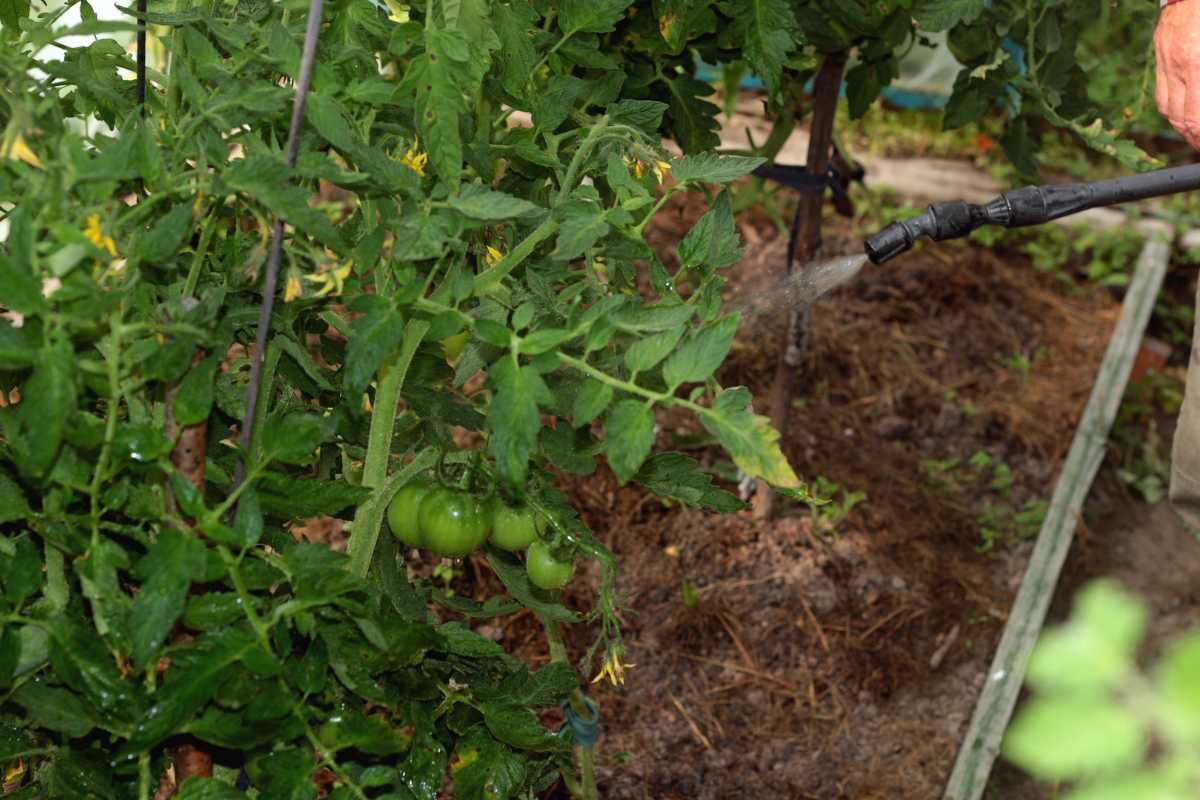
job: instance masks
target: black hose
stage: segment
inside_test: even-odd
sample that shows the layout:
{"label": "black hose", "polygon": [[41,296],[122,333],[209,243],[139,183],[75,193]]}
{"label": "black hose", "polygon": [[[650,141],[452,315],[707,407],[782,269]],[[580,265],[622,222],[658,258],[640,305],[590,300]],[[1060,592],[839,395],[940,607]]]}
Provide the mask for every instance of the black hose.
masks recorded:
{"label": "black hose", "polygon": [[875,263],[881,263],[909,250],[920,236],[927,236],[936,241],[963,237],[982,225],[995,225],[1010,228],[1041,224],[1086,210],[1200,189],[1200,163],[1095,182],[1026,187],[1006,192],[982,206],[959,201],[932,204],[924,214],[909,220],[893,223],[865,241],[866,254]]}

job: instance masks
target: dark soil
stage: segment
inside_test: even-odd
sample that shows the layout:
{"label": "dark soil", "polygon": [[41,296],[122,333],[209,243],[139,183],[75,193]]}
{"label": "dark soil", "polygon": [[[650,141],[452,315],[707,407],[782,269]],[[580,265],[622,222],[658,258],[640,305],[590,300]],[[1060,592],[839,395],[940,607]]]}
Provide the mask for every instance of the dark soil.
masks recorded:
{"label": "dark soil", "polygon": [[[635,487],[619,487],[609,471],[564,484],[590,527],[619,557],[629,669],[624,687],[593,686],[605,727],[598,747],[601,794],[607,798],[939,798],[1040,523],[1036,503],[1049,497],[1119,309],[1108,290],[1072,287],[1037,274],[1023,258],[955,245],[926,249],[885,267],[869,269],[814,308],[812,345],[784,442],[785,452],[801,477],[818,477],[867,497],[842,519],[790,505],[771,521],[665,506]],[[1061,616],[1074,589],[1090,575],[1118,574],[1164,612],[1156,637],[1195,618],[1200,551],[1165,508],[1140,505],[1109,479],[1088,506],[1088,522],[1069,564],[1055,613]],[[729,275],[732,298],[754,298],[721,383],[748,385],[763,405],[780,345],[782,310],[756,299],[778,296],[784,246],[767,217],[752,210],[740,221],[748,252]],[[703,208],[680,203],[653,232],[664,260]],[[534,659],[546,656],[530,619],[502,633]],[[662,415],[660,446],[700,430],[690,418]],[[1005,798],[1041,797],[1035,784],[1002,767]],[[826,252],[852,252],[858,240],[842,225]],[[718,475],[731,470],[715,450],[696,453]],[[589,642],[587,630],[574,630],[570,641],[577,656]],[[587,580],[576,581],[574,603],[588,604]],[[696,590],[694,608],[683,602],[684,581]],[[1175,559],[1169,575],[1157,568],[1163,559]]]}

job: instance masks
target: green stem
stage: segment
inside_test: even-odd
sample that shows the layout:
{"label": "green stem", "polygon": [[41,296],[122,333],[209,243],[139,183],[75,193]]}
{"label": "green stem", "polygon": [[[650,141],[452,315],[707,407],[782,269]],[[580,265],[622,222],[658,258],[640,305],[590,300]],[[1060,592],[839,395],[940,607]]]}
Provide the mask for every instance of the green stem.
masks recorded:
{"label": "green stem", "polygon": [[46,542],[45,547],[45,561],[46,587],[44,595],[53,614],[62,613],[66,608],[69,601],[69,589],[65,571],[65,558],[62,551]]}
{"label": "green stem", "polygon": [[683,189],[680,187],[672,187],[663,193],[656,202],[647,215],[633,230],[638,236],[642,236],[644,230],[652,220],[657,213],[661,210],[673,195]]}
{"label": "green stem", "polygon": [[568,170],[559,191],[555,205],[561,204],[574,189],[579,174],[590,155],[593,148],[603,136],[608,125],[608,116],[601,116],[591,128],[587,136],[576,151],[569,165]]}
{"label": "green stem", "polygon": [[789,104],[775,122],[768,138],[758,150],[758,155],[773,162],[795,129],[795,111],[793,105]]}
{"label": "green stem", "polygon": [[249,463],[257,463],[261,454],[261,440],[267,416],[269,413],[275,375],[282,350],[272,341],[267,344],[263,364],[258,391],[258,400],[253,421],[249,449],[245,457]]}
{"label": "green stem", "polygon": [[[429,329],[429,323],[423,320],[411,320],[406,327],[401,350],[395,359],[381,369],[369,431],[367,451],[364,462],[362,485],[374,489],[382,487],[386,481],[397,408],[406,374],[415,352]],[[374,514],[374,505],[369,502],[359,507],[356,513],[348,548],[351,572],[365,577],[369,568],[382,521],[382,514]]]}
{"label": "green stem", "polygon": [[646,389],[633,383],[611,376],[582,360],[559,352],[558,357],[561,362],[583,373],[615,388],[657,402],[682,403],[696,408],[700,407],[670,395]]}
{"label": "green stem", "polygon": [[576,31],[572,30],[564,33],[563,37],[540,59],[531,71],[530,75],[532,80],[546,63],[551,56],[555,53],[572,38]]}
{"label": "green stem", "polygon": [[112,314],[105,356],[105,362],[109,387],[104,438],[87,492],[90,501],[89,514],[91,525],[91,549],[100,545],[101,487],[106,479],[117,430],[118,416],[122,398],[120,371],[120,359],[124,330],[123,306]]}
{"label": "green stem", "polygon": [[[574,751],[579,764],[579,781],[573,788],[571,792],[583,800],[597,800],[599,796],[594,777],[594,748],[590,746],[575,746]],[[545,631],[552,662],[570,664],[559,624],[543,616],[541,620]],[[576,687],[569,700],[574,713],[582,717],[589,717],[592,713],[587,704],[582,690]]]}
{"label": "green stem", "polygon": [[199,243],[194,253],[193,258],[186,281],[183,296],[188,297],[193,297],[197,287],[200,271],[209,246],[216,229],[216,224],[220,208],[219,202],[206,220],[203,226]]}
{"label": "green stem", "polygon": [[150,800],[151,796],[150,752],[142,752],[138,758],[138,796],[139,800]]}

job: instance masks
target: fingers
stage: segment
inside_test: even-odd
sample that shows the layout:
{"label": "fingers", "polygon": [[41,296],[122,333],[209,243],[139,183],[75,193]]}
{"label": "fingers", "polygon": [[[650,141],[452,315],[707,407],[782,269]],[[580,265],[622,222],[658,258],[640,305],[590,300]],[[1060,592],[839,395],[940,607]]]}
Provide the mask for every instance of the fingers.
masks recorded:
{"label": "fingers", "polygon": [[1194,147],[1200,148],[1200,43],[1200,31],[1197,27],[1200,17],[1194,3],[1181,3],[1168,7],[1162,14],[1155,34],[1156,56],[1156,100],[1160,110],[1176,130]]}
{"label": "fingers", "polygon": [[1156,100],[1160,113],[1167,117],[1170,96],[1169,87],[1169,81],[1166,68],[1166,54],[1163,39],[1163,27],[1160,23],[1155,35],[1156,55]]}

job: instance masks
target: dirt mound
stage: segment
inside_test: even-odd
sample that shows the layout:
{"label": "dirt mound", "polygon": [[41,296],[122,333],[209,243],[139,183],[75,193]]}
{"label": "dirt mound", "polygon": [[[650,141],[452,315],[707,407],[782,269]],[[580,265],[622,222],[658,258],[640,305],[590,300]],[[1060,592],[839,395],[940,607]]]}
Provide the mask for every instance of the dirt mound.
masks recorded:
{"label": "dirt mound", "polygon": [[[870,268],[813,309],[813,345],[783,447],[798,473],[818,483],[835,501],[814,518],[805,507],[789,507],[773,522],[666,507],[633,488],[618,488],[608,472],[567,486],[592,529],[619,554],[628,609],[625,629],[632,668],[624,689],[597,689],[606,732],[600,744],[602,793],[608,798],[882,798],[939,796],[1029,550],[1014,542],[1035,533],[1117,313],[1108,292],[1075,290],[1038,274],[1023,260],[1002,261],[983,249],[954,245],[923,250],[885,267]],[[748,385],[760,399],[767,395],[785,317],[768,299],[778,294],[785,245],[765,215],[750,213],[741,222],[748,253],[730,275],[730,296],[749,308],[721,383]],[[680,203],[654,233],[663,258],[703,208]],[[665,441],[701,433],[689,419],[661,418]],[[828,241],[826,253],[852,252],[858,240],[845,233]],[[701,460],[720,475],[731,471],[715,451],[700,451]],[[684,602],[684,583],[694,590],[695,603]],[[1005,544],[983,553],[987,540]]]}

